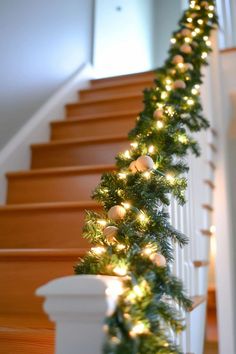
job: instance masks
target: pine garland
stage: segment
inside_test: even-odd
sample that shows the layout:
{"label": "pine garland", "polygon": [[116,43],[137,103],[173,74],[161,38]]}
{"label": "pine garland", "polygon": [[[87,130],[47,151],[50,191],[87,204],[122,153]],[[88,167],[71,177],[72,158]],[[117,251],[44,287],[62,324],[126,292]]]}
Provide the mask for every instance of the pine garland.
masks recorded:
{"label": "pine garland", "polygon": [[173,250],[177,242],[181,247],[188,243],[188,238],[171,226],[167,208],[170,203],[170,195],[174,196],[182,206],[185,202],[185,191],[188,183],[183,176],[188,170],[185,158],[190,150],[196,155],[200,154],[199,146],[191,133],[208,128],[209,124],[202,114],[202,108],[199,96],[199,89],[202,82],[201,66],[207,65],[207,57],[211,50],[210,34],[212,29],[216,28],[218,21],[213,0],[191,0],[189,8],[184,12],[179,24],[179,29],[173,33],[168,58],[163,66],[156,70],[155,86],[144,91],[144,111],[138,116],[135,128],[129,134],[131,149],[117,156],[116,163],[117,170],[103,175],[92,197],[104,207],[101,215],[89,210],[83,235],[94,245],[91,249],[75,268],[76,274],[95,274],[119,276],[122,282],[122,289],[115,312],[106,319],[107,340],[104,346],[104,354],[149,354],[160,353],[165,354],[182,352],[172,339],[171,333],[179,334],[184,328],[184,322],[180,310],[188,310],[192,303],[185,293],[182,283],[171,272],[170,266],[173,261]]}

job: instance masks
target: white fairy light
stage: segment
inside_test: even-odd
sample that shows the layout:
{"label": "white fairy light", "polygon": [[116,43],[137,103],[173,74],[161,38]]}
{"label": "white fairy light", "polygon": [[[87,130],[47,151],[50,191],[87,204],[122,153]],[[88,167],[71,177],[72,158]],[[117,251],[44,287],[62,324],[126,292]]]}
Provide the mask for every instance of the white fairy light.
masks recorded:
{"label": "white fairy light", "polygon": [[158,130],[163,128],[164,127],[164,123],[163,122],[159,120],[160,121],[157,121],[156,125]]}
{"label": "white fairy light", "polygon": [[149,145],[148,151],[151,155],[155,150],[154,146],[152,144],[150,147]]}
{"label": "white fairy light", "polygon": [[208,52],[203,52],[201,55],[202,60],[203,59],[206,59],[208,54],[206,53]]}
{"label": "white fairy light", "polygon": [[125,158],[129,159],[130,158],[130,154],[129,150],[126,150],[123,155],[124,155]]}
{"label": "white fairy light", "polygon": [[105,248],[100,246],[96,246],[98,247],[93,247],[92,246],[91,251],[98,255],[100,255],[104,253],[105,252]]}
{"label": "white fairy light", "polygon": [[127,273],[127,267],[123,266],[116,266],[113,270],[115,274],[122,276],[125,276]]}
{"label": "white fairy light", "polygon": [[107,225],[107,221],[102,219],[98,219],[100,220],[97,220],[97,223],[102,226],[106,226]]}
{"label": "white fairy light", "polygon": [[173,44],[177,43],[176,42],[176,39],[175,38],[171,38],[170,42]]}

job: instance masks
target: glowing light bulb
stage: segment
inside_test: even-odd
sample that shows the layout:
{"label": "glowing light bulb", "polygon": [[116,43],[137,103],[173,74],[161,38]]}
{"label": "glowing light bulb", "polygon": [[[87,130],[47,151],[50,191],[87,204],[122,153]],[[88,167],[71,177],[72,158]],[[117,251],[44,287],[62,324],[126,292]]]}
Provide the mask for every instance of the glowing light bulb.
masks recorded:
{"label": "glowing light bulb", "polygon": [[176,42],[176,39],[175,38],[171,38],[170,42],[173,44],[177,43]]}
{"label": "glowing light bulb", "polygon": [[166,111],[168,115],[172,117],[174,115],[174,111],[173,107],[170,106],[166,108]]}
{"label": "glowing light bulb", "polygon": [[208,54],[206,53],[208,52],[203,52],[201,55],[202,60],[203,59],[206,59]]}
{"label": "glowing light bulb", "polygon": [[215,7],[213,6],[215,5],[209,5],[209,8],[207,8],[211,11],[213,11]]}
{"label": "glowing light bulb", "polygon": [[187,17],[187,22],[192,23],[193,20],[190,16],[188,19]]}
{"label": "glowing light bulb", "polygon": [[142,296],[143,295],[143,291],[141,289],[138,285],[135,285],[133,288],[134,293],[138,296]]}
{"label": "glowing light bulb", "polygon": [[179,63],[178,62],[177,67],[181,69],[184,68],[184,63]]}
{"label": "glowing light bulb", "polygon": [[214,14],[213,16],[213,13],[208,13],[208,17],[211,18],[213,18]]}
{"label": "glowing light bulb", "polygon": [[143,175],[146,179],[150,179],[151,173],[148,171],[147,171],[143,173]]}
{"label": "glowing light bulb", "polygon": [[161,99],[166,99],[168,96],[167,92],[163,91],[161,94]]}
{"label": "glowing light bulb", "polygon": [[193,95],[197,95],[199,93],[197,89],[195,88],[194,87],[191,91],[191,92]]}
{"label": "glowing light bulb", "polygon": [[142,212],[140,212],[138,216],[140,222],[144,223],[148,221],[148,219],[146,215]]}
{"label": "glowing light bulb", "polygon": [[152,144],[150,147],[149,145],[148,151],[151,155],[155,150],[154,146]]}
{"label": "glowing light bulb", "polygon": [[201,19],[197,19],[199,20],[197,21],[199,25],[201,25],[205,22]]}
{"label": "glowing light bulb", "polygon": [[166,177],[167,181],[171,184],[174,184],[175,180],[174,176],[170,174],[167,174]]}
{"label": "glowing light bulb", "polygon": [[189,143],[188,142],[188,141],[187,137],[183,134],[179,134],[178,137],[178,141],[183,144]]}
{"label": "glowing light bulb", "polygon": [[152,248],[147,246],[147,247],[144,248],[142,252],[145,256],[150,256],[153,252]]}
{"label": "glowing light bulb", "polygon": [[162,129],[164,127],[164,123],[161,121],[157,121],[156,125],[158,130]]}
{"label": "glowing light bulb", "polygon": [[165,87],[167,91],[171,91],[172,89],[173,88],[169,85],[166,85]]}
{"label": "glowing light bulb", "polygon": [[125,249],[127,247],[123,244],[117,244],[116,249],[117,247],[117,250],[121,251]]}
{"label": "glowing light bulb", "polygon": [[195,28],[195,32],[198,33],[202,32],[201,31],[200,28]]}
{"label": "glowing light bulb", "polygon": [[194,86],[198,91],[200,89],[200,85],[198,84],[194,85]]}
{"label": "glowing light bulb", "polygon": [[125,276],[127,273],[127,268],[124,266],[116,266],[113,270],[115,274],[122,276]]}
{"label": "glowing light bulb", "polygon": [[121,173],[118,174],[118,175],[120,179],[126,179],[127,177],[127,173],[123,172]]}
{"label": "glowing light bulb", "polygon": [[104,253],[105,252],[105,248],[104,247],[96,246],[98,247],[93,247],[91,248],[92,252],[93,252],[98,255],[100,255]]}
{"label": "glowing light bulb", "polygon": [[131,331],[129,332],[131,336],[135,336],[139,334],[141,334],[145,332],[145,325],[141,322],[138,323],[134,326],[133,327]]}
{"label": "glowing light bulb", "polygon": [[172,82],[172,80],[168,78],[165,80],[168,85],[170,85]]}
{"label": "glowing light bulb", "polygon": [[190,34],[194,37],[198,36],[196,35],[198,34],[194,31]]}
{"label": "glowing light bulb", "polygon": [[127,202],[122,202],[124,203],[120,203],[124,206],[125,209],[130,209],[131,205],[131,204]]}
{"label": "glowing light bulb", "polygon": [[129,159],[130,158],[130,154],[129,150],[126,150],[123,155],[124,155],[125,158]]}
{"label": "glowing light bulb", "polygon": [[131,145],[131,147],[136,148],[138,147],[138,143],[137,142],[133,142],[129,145]]}
{"label": "glowing light bulb", "polygon": [[107,221],[105,220],[100,219],[96,221],[98,222],[97,223],[100,225],[105,227],[107,225]]}
{"label": "glowing light bulb", "polygon": [[207,40],[206,43],[207,46],[211,47],[211,43],[212,44],[210,40]]}
{"label": "glowing light bulb", "polygon": [[187,100],[187,104],[190,106],[194,105],[194,100],[190,98],[190,99]]}
{"label": "glowing light bulb", "polygon": [[187,37],[185,38],[184,39],[185,43],[190,43],[191,41],[192,40],[188,37]]}
{"label": "glowing light bulb", "polygon": [[209,37],[207,36],[205,36],[203,37],[204,41],[207,41]]}

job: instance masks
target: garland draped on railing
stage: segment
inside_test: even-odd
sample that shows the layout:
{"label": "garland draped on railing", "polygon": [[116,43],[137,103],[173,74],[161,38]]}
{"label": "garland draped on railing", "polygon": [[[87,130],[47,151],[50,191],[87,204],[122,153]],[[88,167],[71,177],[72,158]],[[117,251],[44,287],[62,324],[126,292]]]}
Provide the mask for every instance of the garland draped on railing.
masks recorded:
{"label": "garland draped on railing", "polygon": [[115,312],[107,317],[105,328],[107,335],[103,353],[116,354],[126,354],[183,353],[171,338],[170,331],[177,334],[184,329],[184,322],[181,315],[181,309],[188,310],[191,306],[191,302],[185,293],[181,282],[171,272],[170,266],[173,261],[173,251],[176,242],[183,247],[189,239],[172,227],[167,210],[171,195],[175,197],[181,205],[185,203],[185,193],[187,182],[183,175],[188,169],[185,158],[190,149],[195,155],[199,155],[199,145],[190,133],[208,128],[208,121],[203,117],[199,94],[199,89],[202,82],[201,66],[207,65],[207,57],[211,50],[210,31],[218,25],[214,1],[190,0],[190,5],[179,22],[179,29],[173,33],[168,58],[163,66],[156,70],[155,87],[144,90],[144,111],[138,115],[135,128],[129,134],[131,148],[117,156],[116,171],[104,174],[92,197],[103,206],[103,213],[88,212],[84,235],[93,245],[91,249],[75,268],[76,274],[94,274],[119,276],[121,280],[121,288],[113,290],[119,293],[119,300]]}

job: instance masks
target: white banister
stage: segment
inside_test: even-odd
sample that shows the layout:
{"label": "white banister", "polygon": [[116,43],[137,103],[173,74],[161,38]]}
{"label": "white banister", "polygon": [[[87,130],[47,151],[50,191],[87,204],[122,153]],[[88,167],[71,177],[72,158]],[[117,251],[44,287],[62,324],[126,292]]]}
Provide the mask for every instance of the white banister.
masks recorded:
{"label": "white banister", "polygon": [[56,349],[55,354],[101,354],[104,336],[103,327],[104,318],[108,314],[112,314],[116,305],[116,300],[122,289],[122,285],[117,277],[102,276],[84,275],[79,276],[77,275],[56,279],[41,287],[36,291],[36,295],[45,297],[44,310],[49,315],[50,319],[56,323]]}

